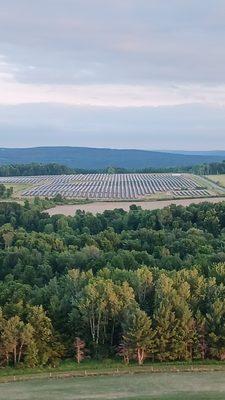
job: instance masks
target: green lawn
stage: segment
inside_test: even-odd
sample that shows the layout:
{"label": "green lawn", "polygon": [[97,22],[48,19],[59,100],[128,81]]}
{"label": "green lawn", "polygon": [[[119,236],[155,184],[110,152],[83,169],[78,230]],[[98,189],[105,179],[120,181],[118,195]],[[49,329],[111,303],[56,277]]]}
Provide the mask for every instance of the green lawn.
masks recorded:
{"label": "green lawn", "polygon": [[225,372],[198,372],[174,373],[155,373],[120,376],[108,376],[82,377],[58,379],[42,379],[19,382],[4,383],[0,384],[0,400],[7,400],[74,400],[89,399],[94,400],[107,399],[121,399],[125,400],[132,399],[139,400],[143,399],[156,400],[219,400],[225,399]]}

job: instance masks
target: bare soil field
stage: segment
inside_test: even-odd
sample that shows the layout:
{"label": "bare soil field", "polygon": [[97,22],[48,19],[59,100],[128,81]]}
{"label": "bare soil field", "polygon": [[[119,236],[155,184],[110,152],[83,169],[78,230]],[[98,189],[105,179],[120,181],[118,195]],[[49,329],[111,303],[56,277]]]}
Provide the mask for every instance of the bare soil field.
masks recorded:
{"label": "bare soil field", "polygon": [[50,216],[60,214],[67,216],[73,216],[77,210],[80,210],[93,213],[93,214],[102,213],[106,210],[122,209],[129,212],[129,207],[134,204],[143,208],[143,209],[150,210],[161,209],[168,206],[172,204],[187,206],[191,204],[197,204],[205,202],[216,203],[220,202],[225,201],[225,197],[216,197],[214,198],[183,199],[175,200],[149,201],[143,202],[145,201],[135,202],[95,202],[87,204],[65,205],[60,205],[45,211],[52,215]]}

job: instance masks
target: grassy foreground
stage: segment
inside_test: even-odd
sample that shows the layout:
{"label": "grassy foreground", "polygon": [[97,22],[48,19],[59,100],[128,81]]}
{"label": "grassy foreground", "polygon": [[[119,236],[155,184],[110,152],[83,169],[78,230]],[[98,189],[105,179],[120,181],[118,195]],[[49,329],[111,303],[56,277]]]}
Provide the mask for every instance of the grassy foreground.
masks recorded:
{"label": "grassy foreground", "polygon": [[16,368],[8,367],[0,368],[0,383],[4,383],[12,381],[17,381],[33,379],[52,378],[56,378],[81,377],[101,375],[111,375],[115,374],[120,375],[124,375],[146,373],[173,372],[224,372],[225,375],[225,362],[211,360],[188,362],[162,362],[164,363],[156,362],[147,362],[142,366],[138,366],[137,363],[130,363],[129,365],[125,365],[121,359],[105,359],[101,361],[91,360],[84,360],[81,364],[77,364],[75,360],[66,360],[60,363],[56,368],[50,367],[38,367],[32,368],[20,366]]}
{"label": "grassy foreground", "polygon": [[126,367],[122,362],[115,360],[107,360],[100,362],[90,360],[78,365],[73,361],[62,362],[56,369],[38,368],[33,369],[23,368],[0,368],[0,400],[62,400],[77,400],[86,399],[95,400],[99,399],[146,400],[220,400],[225,399],[225,363],[213,361],[187,363],[147,363],[142,367],[132,364]]}
{"label": "grassy foreground", "polygon": [[89,399],[93,400],[106,399],[120,399],[127,400],[131,399],[140,400],[142,399],[157,400],[221,400],[225,398],[225,375],[223,371],[211,372],[187,373],[183,372],[175,373],[169,372],[133,374],[125,375],[119,375],[87,377],[80,377],[64,379],[54,379],[54,378],[5,383],[0,385],[0,400],[40,400],[72,400]]}

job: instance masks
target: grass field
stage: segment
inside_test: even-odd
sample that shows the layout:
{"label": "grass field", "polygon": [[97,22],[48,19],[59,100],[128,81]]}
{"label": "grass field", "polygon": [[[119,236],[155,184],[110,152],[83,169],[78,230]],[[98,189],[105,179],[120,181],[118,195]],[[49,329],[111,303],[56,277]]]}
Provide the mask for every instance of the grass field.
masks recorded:
{"label": "grass field", "polygon": [[32,187],[32,185],[30,184],[16,184],[12,183],[14,184],[5,184],[6,189],[7,188],[11,188],[12,186],[13,190],[13,198],[20,198],[21,196],[22,191],[26,190],[27,189]]}
{"label": "grass field", "polygon": [[225,187],[225,174],[221,174],[223,175],[209,175],[207,178],[212,181],[216,183],[217,184],[218,184],[223,187]]}
{"label": "grass field", "polygon": [[143,399],[156,400],[225,400],[225,372],[209,372],[187,373],[182,373],[160,373],[142,374],[122,376],[112,376],[82,377],[62,379],[45,379],[6,383],[0,385],[0,400],[63,400],[78,400],[121,399],[125,400],[132,399],[139,400]]}

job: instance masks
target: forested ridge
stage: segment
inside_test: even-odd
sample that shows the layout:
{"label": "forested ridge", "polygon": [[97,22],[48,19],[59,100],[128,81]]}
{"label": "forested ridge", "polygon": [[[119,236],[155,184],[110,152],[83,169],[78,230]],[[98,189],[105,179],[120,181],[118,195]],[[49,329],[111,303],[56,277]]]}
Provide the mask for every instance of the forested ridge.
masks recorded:
{"label": "forested ridge", "polygon": [[213,154],[203,152],[200,154],[184,154],[165,152],[143,150],[127,149],[96,148],[56,146],[54,147],[15,148],[0,148],[0,165],[12,164],[43,163],[43,164],[58,163],[67,166],[71,168],[87,170],[103,170],[109,167],[124,168],[128,170],[132,169],[134,170],[146,168],[168,168],[185,167],[200,164],[223,161],[224,157],[224,153],[220,152]]}
{"label": "forested ridge", "polygon": [[79,211],[73,217],[51,216],[26,202],[25,207],[15,203],[0,203],[0,360],[2,365],[12,365],[25,364],[31,367],[38,365],[55,365],[63,358],[74,358],[79,362],[86,357],[102,359],[120,356],[127,363],[134,358],[141,365],[145,359],[156,361],[184,360],[225,359],[225,203],[192,205],[186,208],[173,205],[162,210],[148,211],[133,205],[128,213],[122,210],[107,211],[96,216]]}

